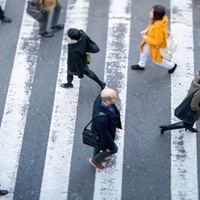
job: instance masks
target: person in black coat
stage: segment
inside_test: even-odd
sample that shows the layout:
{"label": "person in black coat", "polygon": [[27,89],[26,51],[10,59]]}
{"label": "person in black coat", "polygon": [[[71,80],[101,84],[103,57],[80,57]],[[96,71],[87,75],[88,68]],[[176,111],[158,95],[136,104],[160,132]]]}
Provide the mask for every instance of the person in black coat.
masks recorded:
{"label": "person in black coat", "polygon": [[115,104],[117,97],[116,91],[110,88],[104,88],[106,89],[102,90],[101,95],[98,96],[94,102],[93,109],[93,114],[92,112],[93,118],[99,115],[101,116],[97,118],[93,121],[91,129],[99,133],[100,137],[103,142],[105,146],[105,149],[101,151],[98,149],[94,149],[94,153],[93,157],[89,161],[93,166],[99,169],[103,169],[105,168],[102,162],[106,162],[110,160],[110,156],[114,154],[118,151],[118,148],[114,141],[115,140],[116,132],[116,128],[122,129],[121,121],[120,117],[120,113]]}
{"label": "person in black coat", "polygon": [[11,19],[5,16],[4,10],[3,12],[1,5],[0,7],[0,19],[2,22],[9,23],[11,22]]}
{"label": "person in black coat", "polygon": [[80,78],[84,78],[84,74],[98,83],[102,90],[103,89],[104,89],[106,85],[106,83],[100,80],[93,71],[89,69],[89,67],[87,63],[87,51],[86,53],[87,46],[85,34],[80,30],[74,28],[70,28],[72,29],[69,29],[67,34],[68,34],[69,41],[68,46],[68,58],[67,62],[68,66],[67,73],[67,83],[65,83],[61,84],[61,87],[66,88],[72,88],[73,86],[72,82],[73,80],[73,76],[76,75]]}

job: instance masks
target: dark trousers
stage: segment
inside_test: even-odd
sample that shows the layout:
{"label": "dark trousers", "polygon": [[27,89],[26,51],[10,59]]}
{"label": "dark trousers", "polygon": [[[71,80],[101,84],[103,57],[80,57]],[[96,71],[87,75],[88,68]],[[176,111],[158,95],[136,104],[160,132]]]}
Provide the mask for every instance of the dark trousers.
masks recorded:
{"label": "dark trousers", "polygon": [[[89,70],[84,70],[84,74],[93,80],[97,83],[98,83],[101,88],[102,86],[102,82],[92,70],[88,69]],[[70,84],[72,83],[73,79],[73,75],[69,74],[67,74],[67,83]]]}
{"label": "dark trousers", "polygon": [[93,158],[94,161],[98,163],[101,163],[105,158],[109,157],[114,154],[118,151],[118,148],[116,144],[115,145],[114,149],[109,151],[110,152],[105,151],[101,151],[97,149],[94,149]]}
{"label": "dark trousers", "polygon": [[[57,3],[55,8],[53,12],[52,22],[51,23],[51,27],[54,27],[58,25],[58,22],[60,14],[62,8],[60,4],[58,3]],[[40,28],[39,33],[41,33],[41,34],[45,32],[46,32],[47,24],[48,24],[49,12],[46,12],[45,19],[44,21],[40,23]]]}
{"label": "dark trousers", "polygon": [[1,5],[0,7],[0,19],[2,19],[6,16],[4,16],[4,10],[3,12]]}

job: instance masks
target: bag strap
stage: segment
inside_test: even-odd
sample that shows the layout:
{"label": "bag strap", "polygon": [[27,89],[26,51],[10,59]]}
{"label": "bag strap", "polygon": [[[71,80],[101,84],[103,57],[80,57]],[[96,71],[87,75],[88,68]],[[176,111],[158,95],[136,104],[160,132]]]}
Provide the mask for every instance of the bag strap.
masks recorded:
{"label": "bag strap", "polygon": [[200,88],[198,89],[189,95],[189,96],[194,95],[199,89],[200,91]]}
{"label": "bag strap", "polygon": [[93,121],[97,118],[104,116],[106,116],[106,114],[102,112],[100,112],[96,114],[94,118],[91,119],[85,127],[84,129],[86,129],[92,122]]}

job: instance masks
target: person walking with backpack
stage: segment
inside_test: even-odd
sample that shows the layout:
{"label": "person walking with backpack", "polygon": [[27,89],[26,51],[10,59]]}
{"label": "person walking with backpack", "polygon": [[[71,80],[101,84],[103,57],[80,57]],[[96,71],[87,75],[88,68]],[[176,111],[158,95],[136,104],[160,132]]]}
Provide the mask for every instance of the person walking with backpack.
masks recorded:
{"label": "person walking with backpack", "polygon": [[166,16],[164,7],[160,5],[156,5],[152,7],[152,8],[149,15],[150,19],[150,22],[146,29],[141,32],[142,40],[140,44],[140,59],[138,63],[138,64],[130,66],[132,70],[144,70],[148,59],[150,57],[153,62],[159,65],[168,69],[168,73],[171,74],[176,70],[177,66],[178,65],[165,59],[161,56],[160,51],[161,48],[165,48],[167,44],[168,32],[167,24],[168,22],[168,17]]}

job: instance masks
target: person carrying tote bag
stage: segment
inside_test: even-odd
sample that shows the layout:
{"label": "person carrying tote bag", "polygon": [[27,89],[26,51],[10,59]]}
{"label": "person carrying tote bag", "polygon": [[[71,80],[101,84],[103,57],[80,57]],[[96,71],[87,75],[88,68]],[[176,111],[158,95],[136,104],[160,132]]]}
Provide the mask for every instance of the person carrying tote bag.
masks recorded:
{"label": "person carrying tote bag", "polygon": [[176,123],[168,125],[164,125],[160,126],[161,130],[160,129],[161,134],[164,134],[165,131],[170,130],[185,128],[186,132],[188,130],[191,132],[198,132],[198,129],[194,128],[193,127],[194,123],[200,118],[200,70],[198,73],[192,81],[188,92],[185,98],[186,99],[192,95],[193,95],[193,97],[190,104],[190,107],[192,111],[196,112],[196,115],[193,122],[188,122],[188,120],[186,119]]}

